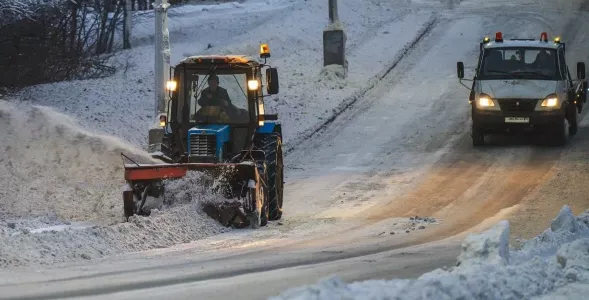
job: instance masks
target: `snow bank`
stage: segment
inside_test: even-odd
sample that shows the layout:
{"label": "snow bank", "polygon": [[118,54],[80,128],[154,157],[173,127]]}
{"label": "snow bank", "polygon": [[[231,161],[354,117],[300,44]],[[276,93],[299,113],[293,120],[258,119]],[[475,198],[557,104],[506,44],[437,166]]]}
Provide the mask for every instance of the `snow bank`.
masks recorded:
{"label": "snow bank", "polygon": [[124,182],[123,162],[121,152],[139,162],[154,162],[147,154],[115,138],[88,132],[79,128],[74,120],[47,107],[15,105],[0,100],[0,148],[0,183],[3,187],[0,191],[0,215],[15,216],[36,216],[54,213],[58,218],[76,221],[97,221],[111,223],[122,220],[122,198],[121,187]]}
{"label": "snow bank", "polygon": [[202,210],[202,203],[214,198],[210,196],[202,196],[206,192],[200,187],[199,194],[192,194],[186,191],[186,185],[199,178],[197,174],[191,174],[184,179],[178,180],[175,185],[166,186],[166,198],[172,203],[163,210],[153,210],[149,217],[132,216],[129,222],[106,226],[71,224],[63,222],[54,217],[42,217],[26,220],[21,219],[7,220],[0,222],[0,268],[34,265],[42,265],[86,260],[125,253],[167,247],[182,243],[186,243],[230,230],[208,217]]}
{"label": "snow bank", "polygon": [[165,247],[188,242],[228,230],[202,213],[201,206],[202,201],[213,199],[204,188],[188,190],[186,187],[199,177],[193,174],[166,187],[166,198],[170,202],[162,211],[154,210],[150,217],[131,217],[128,223],[123,223],[122,187],[125,186],[122,152],[139,163],[156,162],[146,152],[137,149],[115,138],[96,134],[80,129],[73,119],[48,108],[23,104],[16,105],[0,100],[0,183],[3,187],[0,191],[0,268],[7,267],[77,261],[136,251]]}
{"label": "snow bank", "polygon": [[332,277],[322,280],[316,285],[291,289],[272,299],[460,299],[529,299],[539,296],[543,299],[564,298],[584,299],[589,288],[589,210],[575,218],[568,206],[565,206],[553,221],[551,227],[537,237],[527,242],[522,249],[510,252],[507,246],[509,235],[509,222],[502,221],[488,231],[467,237],[463,243],[458,265],[448,270],[438,269],[425,274],[414,280],[372,280],[347,284],[337,277]]}
{"label": "snow bank", "polygon": [[462,250],[458,258],[458,265],[478,264],[491,263],[505,265],[509,263],[509,239],[510,227],[508,221],[501,221],[496,225],[484,234],[478,235],[469,235],[462,244]]}

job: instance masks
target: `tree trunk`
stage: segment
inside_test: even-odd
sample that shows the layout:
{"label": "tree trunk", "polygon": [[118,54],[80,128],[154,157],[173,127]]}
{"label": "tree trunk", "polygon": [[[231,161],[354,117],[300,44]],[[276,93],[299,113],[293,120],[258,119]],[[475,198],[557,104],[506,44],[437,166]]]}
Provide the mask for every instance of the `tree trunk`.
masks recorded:
{"label": "tree trunk", "polygon": [[122,2],[118,2],[116,6],[116,10],[111,21],[109,30],[110,30],[108,39],[107,50],[108,53],[111,53],[113,48],[114,41],[114,37],[116,30],[117,20],[118,20],[122,5]]}
{"label": "tree trunk", "polygon": [[132,4],[131,0],[125,0],[124,13],[123,38],[123,48],[126,49],[130,49],[131,47],[130,38],[131,40],[132,12]]}
{"label": "tree trunk", "polygon": [[69,40],[70,38],[70,51],[73,52],[76,47],[76,43],[77,37],[76,39],[78,27],[78,19],[77,19],[79,4],[77,3],[72,3],[71,18],[71,22],[70,35]]}

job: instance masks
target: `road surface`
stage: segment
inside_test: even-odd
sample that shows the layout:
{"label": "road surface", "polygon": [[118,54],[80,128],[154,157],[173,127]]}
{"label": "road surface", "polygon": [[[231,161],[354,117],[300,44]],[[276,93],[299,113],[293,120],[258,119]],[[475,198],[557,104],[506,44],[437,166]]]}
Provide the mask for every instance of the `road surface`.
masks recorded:
{"label": "road surface", "polygon": [[[83,299],[225,299],[229,298],[258,299],[278,294],[286,288],[314,282],[334,272],[349,281],[378,278],[415,277],[434,268],[454,265],[462,237],[468,232],[479,230],[502,218],[512,220],[512,238],[530,238],[544,229],[563,204],[569,204],[576,213],[587,207],[587,189],[582,183],[588,176],[583,171],[587,166],[585,152],[589,145],[589,127],[584,118],[578,135],[565,148],[537,146],[532,139],[495,137],[492,146],[473,150],[469,134],[469,118],[468,91],[457,83],[455,61],[464,61],[470,77],[476,60],[479,40],[500,30],[506,37],[539,37],[540,32],[561,33],[567,43],[567,57],[570,67],[588,58],[587,14],[583,1],[573,1],[562,6],[548,1],[522,2],[488,1],[482,8],[479,1],[449,1],[446,10],[437,11],[434,25],[388,74],[360,100],[323,129],[300,145],[286,157],[288,177],[285,198],[285,215],[282,221],[256,231],[235,231],[191,244],[64,267],[54,267],[32,272],[23,271],[1,276],[0,299],[60,299],[68,297]],[[411,230],[406,217],[433,217],[438,223]]]}

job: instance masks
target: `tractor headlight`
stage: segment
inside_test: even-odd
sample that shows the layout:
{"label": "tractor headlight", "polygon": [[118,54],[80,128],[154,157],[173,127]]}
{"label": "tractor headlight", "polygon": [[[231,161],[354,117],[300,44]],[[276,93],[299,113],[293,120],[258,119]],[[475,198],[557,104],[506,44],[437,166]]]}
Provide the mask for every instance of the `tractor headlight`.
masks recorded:
{"label": "tractor headlight", "polygon": [[166,90],[171,91],[176,91],[177,86],[177,82],[172,80],[173,81],[167,81],[166,84]]}
{"label": "tractor headlight", "polygon": [[476,102],[476,106],[478,109],[489,110],[499,110],[498,104],[497,106],[495,102],[489,95],[483,94],[481,94]]}
{"label": "tractor headlight", "polygon": [[248,89],[252,91],[258,90],[259,88],[259,81],[257,80],[249,80],[248,83]]}
{"label": "tractor headlight", "polygon": [[540,105],[535,109],[539,110],[548,110],[559,109],[561,104],[556,94],[552,94],[547,97],[541,101]]}

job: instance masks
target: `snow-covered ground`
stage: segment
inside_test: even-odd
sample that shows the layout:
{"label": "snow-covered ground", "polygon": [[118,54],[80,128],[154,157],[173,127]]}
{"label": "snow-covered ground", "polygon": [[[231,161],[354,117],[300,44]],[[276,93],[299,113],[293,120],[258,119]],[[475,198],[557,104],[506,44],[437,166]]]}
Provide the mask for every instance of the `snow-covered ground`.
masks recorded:
{"label": "snow-covered ground", "polygon": [[[201,54],[244,54],[258,57],[259,43],[269,43],[272,55],[268,62],[278,68],[281,85],[280,94],[267,101],[269,111],[278,113],[283,124],[284,139],[286,146],[301,133],[311,131],[339,110],[345,98],[365,87],[367,83],[385,69],[390,62],[431,20],[431,12],[420,13],[418,9],[407,6],[404,0],[371,2],[360,6],[356,1],[339,1],[339,12],[348,36],[346,48],[349,64],[349,75],[347,79],[339,78],[335,72],[323,71],[322,33],[328,22],[326,1],[260,0],[250,0],[239,4],[233,3],[205,6],[183,6],[171,10],[169,21],[173,65],[186,56]],[[29,88],[18,95],[19,99],[26,102],[50,106],[81,121],[84,127],[122,138],[137,146],[144,147],[147,141],[147,132],[153,118],[154,102],[153,44],[150,37],[153,33],[153,17],[148,14],[140,18],[134,28],[135,48],[118,56],[117,63],[120,67],[118,74],[109,78],[42,85]]]}
{"label": "snow-covered ground", "polygon": [[[115,76],[101,79],[56,83],[30,87],[11,99],[1,102],[0,120],[7,129],[0,134],[0,141],[8,147],[0,156],[0,164],[9,172],[1,172],[0,180],[7,188],[0,191],[0,215],[7,219],[0,246],[4,266],[73,261],[90,257],[100,257],[129,250],[140,250],[171,245],[179,241],[190,241],[223,231],[204,216],[194,212],[190,221],[199,233],[174,233],[186,221],[183,212],[166,211],[170,218],[163,229],[173,237],[167,242],[143,243],[141,247],[132,247],[123,235],[109,234],[119,230],[108,225],[122,222],[121,188],[124,184],[121,151],[140,162],[152,161],[143,150],[153,111],[153,47],[150,43],[153,25],[153,13],[139,13],[134,30],[135,48],[116,56],[121,68]],[[377,1],[359,7],[355,1],[339,1],[340,16],[348,34],[347,50],[349,65],[348,78],[341,78],[332,69],[322,69],[322,32],[327,24],[327,3],[282,0],[262,1],[253,0],[240,3],[175,7],[170,12],[173,64],[188,55],[218,53],[242,53],[256,56],[260,42],[269,42],[272,52],[271,62],[280,72],[281,94],[268,101],[268,110],[280,114],[287,146],[298,143],[346,107],[350,105],[372,86],[402,57],[403,52],[428,30],[435,20],[431,12],[408,6],[406,1]],[[148,233],[140,226],[119,224],[119,228],[131,226],[139,237]],[[285,224],[293,226],[305,225],[284,219]],[[208,224],[212,227],[206,231],[203,224]],[[400,225],[391,229],[403,231]],[[67,242],[77,238],[81,243]]]}
{"label": "snow-covered ground", "polygon": [[479,234],[473,234],[467,237],[462,244],[462,250],[457,259],[457,266],[428,272],[416,279],[376,280],[348,283],[335,276],[324,279],[315,285],[294,288],[268,300],[292,299],[324,300],[349,299],[540,299],[553,299],[557,296],[569,299],[582,299],[587,295],[581,294],[589,288],[589,210],[576,217],[566,205],[552,222],[551,227],[535,238],[525,243],[521,249],[510,251],[509,244],[510,225],[508,221],[501,221],[492,228]]}
{"label": "snow-covered ground", "polygon": [[[586,15],[564,10],[578,8],[581,2],[482,0],[361,1],[339,0],[340,14],[348,34],[349,75],[345,80],[322,66],[321,35],[327,21],[327,1],[251,0],[236,4],[178,7],[170,12],[173,64],[186,55],[239,52],[256,56],[259,42],[269,42],[273,54],[270,62],[280,70],[281,94],[267,102],[270,109],[281,116],[288,148],[284,219],[257,230],[227,230],[199,212],[200,198],[186,200],[182,189],[172,194],[184,200],[148,218],[135,217],[128,223],[121,223],[122,151],[140,160],[149,160],[143,148],[153,109],[153,50],[150,34],[153,23],[149,13],[138,15],[134,48],[116,57],[124,67],[112,78],[33,86],[7,102],[0,102],[0,124],[9,130],[0,133],[0,143],[10,148],[0,154],[0,181],[7,188],[0,191],[0,265],[1,297],[96,294],[96,299],[154,299],[172,295],[208,295],[212,298],[261,298],[290,286],[313,283],[320,274],[345,272],[354,280],[390,276],[391,267],[420,273],[440,265],[439,259],[449,255],[428,250],[411,258],[402,248],[459,234],[504,217],[512,218],[513,232],[535,234],[565,202],[575,211],[587,209],[585,185],[576,181],[586,178],[587,118],[576,140],[566,149],[534,149],[526,146],[472,150],[468,134],[468,92],[456,82],[455,61],[464,60],[469,76],[475,62],[480,38],[499,29],[520,37],[537,36],[540,31],[567,32],[567,59],[585,60]],[[524,250],[512,251],[505,265],[507,236],[500,223],[484,244],[472,237],[457,269],[423,277],[441,288],[461,281],[461,275],[477,268],[495,274],[521,274],[520,266],[536,267],[537,260],[524,257],[542,249],[541,261],[549,261],[556,250],[531,241]],[[392,290],[387,283],[376,283],[377,289],[395,291],[422,287],[421,281],[394,281]],[[553,279],[561,275],[556,264],[546,264],[545,269]],[[484,261],[475,250],[485,246],[495,254]],[[558,289],[563,281],[547,284],[550,290],[565,296],[570,290]],[[339,280],[327,281],[336,291],[350,289]],[[39,267],[58,262],[77,262],[78,266]],[[250,289],[261,281],[268,283],[266,289]],[[586,288],[579,279],[573,291],[580,292]],[[411,267],[402,265],[406,261],[423,260]],[[544,239],[560,235],[546,232]],[[44,286],[38,282],[61,280]],[[396,249],[400,254],[389,256]]]}

